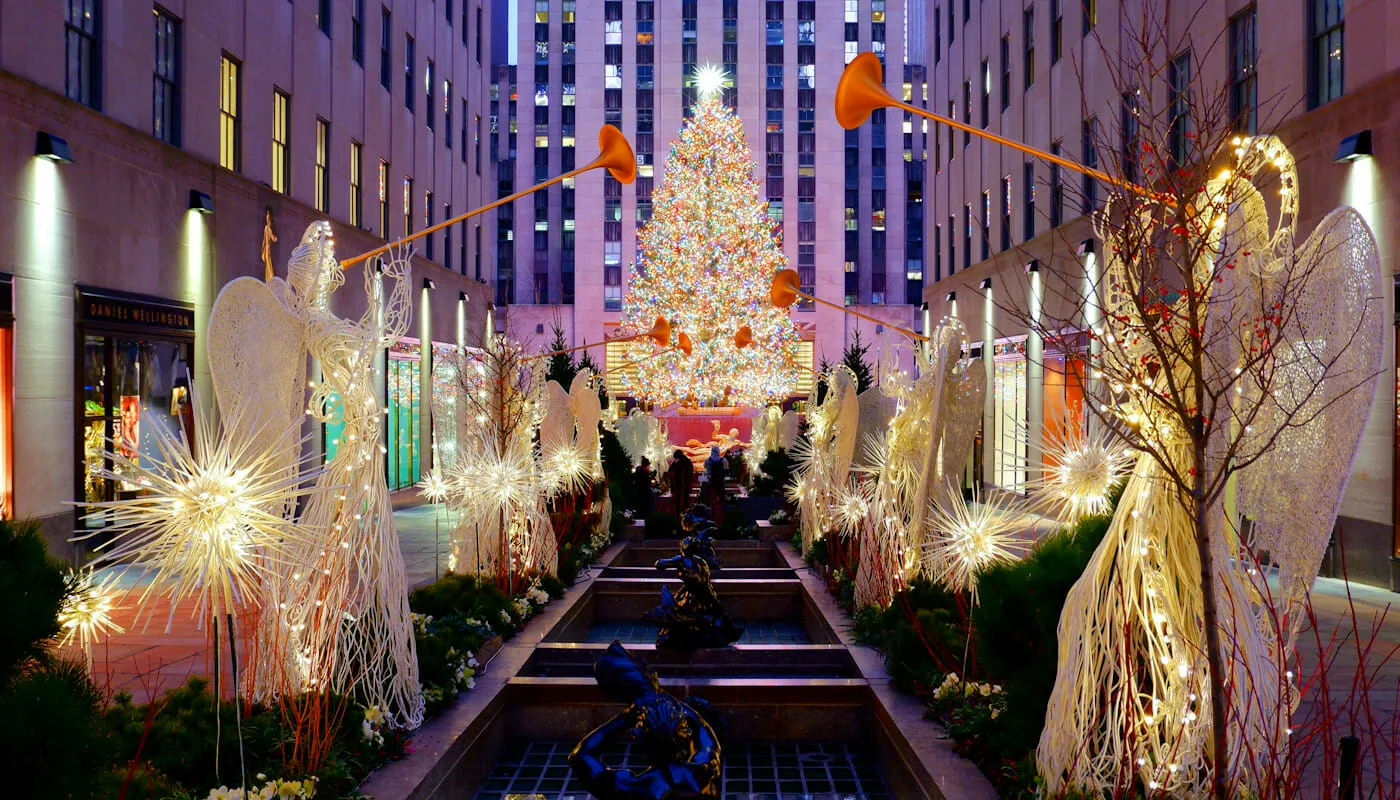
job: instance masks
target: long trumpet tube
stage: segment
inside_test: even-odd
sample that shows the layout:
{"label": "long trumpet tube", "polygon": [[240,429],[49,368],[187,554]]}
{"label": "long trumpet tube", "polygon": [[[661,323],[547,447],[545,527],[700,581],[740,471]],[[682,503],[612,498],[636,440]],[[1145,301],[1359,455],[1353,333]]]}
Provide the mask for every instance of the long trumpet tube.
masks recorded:
{"label": "long trumpet tube", "polygon": [[634,153],[620,130],[611,125],[604,125],[599,134],[600,156],[590,163],[465,213],[343,261],[339,265],[345,269],[384,253],[389,250],[514,201],[535,192],[596,168],[606,168],[620,183],[629,184],[635,179],[636,165]]}
{"label": "long trumpet tube", "polygon": [[1149,198],[1161,200],[1158,194],[1149,189],[1065,158],[963,123],[896,99],[883,86],[882,70],[878,57],[871,52],[860,54],[847,65],[838,84],[835,95],[835,111],[838,123],[848,131],[863,124],[875,108],[890,106],[996,143]]}
{"label": "long trumpet tube", "polygon": [[928,341],[929,337],[864,314],[844,306],[826,301],[801,291],[799,277],[796,271],[791,269],[784,269],[775,274],[770,288],[770,300],[775,307],[787,308],[799,297],[824,305],[853,316],[886,327],[920,341]]}

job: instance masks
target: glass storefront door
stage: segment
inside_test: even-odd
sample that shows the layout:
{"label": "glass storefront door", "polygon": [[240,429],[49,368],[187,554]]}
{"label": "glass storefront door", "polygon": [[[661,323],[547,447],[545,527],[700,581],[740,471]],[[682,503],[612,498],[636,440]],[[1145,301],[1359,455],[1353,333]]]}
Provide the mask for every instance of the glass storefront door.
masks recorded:
{"label": "glass storefront door", "polygon": [[[96,476],[90,471],[96,465],[121,474],[121,465],[110,456],[114,453],[142,467],[159,458],[158,430],[174,436],[192,436],[189,387],[193,342],[107,335],[89,334],[83,337],[81,368],[81,402],[79,439],[85,466],[81,498],[87,502],[100,502],[134,496],[143,491],[137,483]],[[80,523],[85,527],[101,527],[104,523],[99,513]]]}
{"label": "glass storefront door", "polygon": [[421,386],[421,360],[417,340],[404,339],[389,349],[387,363],[387,480],[390,491],[411,487],[420,480],[420,426],[422,409]]}
{"label": "glass storefront door", "polygon": [[1025,491],[1026,472],[1027,380],[1027,363],[1024,351],[1024,340],[1006,343],[999,343],[994,347],[993,466],[993,481],[1002,490],[1020,493]]}

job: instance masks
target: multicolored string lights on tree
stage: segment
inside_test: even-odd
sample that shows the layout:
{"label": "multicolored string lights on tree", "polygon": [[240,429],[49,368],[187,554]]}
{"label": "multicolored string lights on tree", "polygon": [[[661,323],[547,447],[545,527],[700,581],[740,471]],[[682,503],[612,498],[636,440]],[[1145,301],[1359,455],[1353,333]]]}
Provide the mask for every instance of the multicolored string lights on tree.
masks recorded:
{"label": "multicolored string lights on tree", "polygon": [[[740,119],[723,104],[711,81],[706,80],[691,122],[682,130],[666,162],[665,182],[654,191],[654,218],[639,231],[639,253],[630,278],[622,319],[624,329],[645,330],[658,315],[668,318],[675,329],[688,332],[695,345],[690,356],[676,350],[637,363],[635,374],[627,377],[626,391],[655,405],[711,403],[740,406],[761,406],[786,397],[796,383],[798,334],[785,309],[775,309],[767,299],[772,276],[787,264],[753,175],[754,163]],[[753,343],[740,349],[731,333],[746,324],[752,331]],[[626,361],[651,355],[651,345],[631,344]]]}

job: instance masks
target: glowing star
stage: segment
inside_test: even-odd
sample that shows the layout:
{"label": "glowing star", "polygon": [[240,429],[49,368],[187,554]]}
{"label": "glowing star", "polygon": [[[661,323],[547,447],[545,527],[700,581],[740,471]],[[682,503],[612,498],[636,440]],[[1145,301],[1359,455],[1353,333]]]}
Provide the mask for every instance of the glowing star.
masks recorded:
{"label": "glowing star", "polygon": [[1104,428],[1093,434],[1085,434],[1074,427],[1059,435],[1047,429],[1043,449],[1045,462],[1049,464],[1042,479],[1029,489],[1035,507],[1066,521],[1073,521],[1087,515],[1106,513],[1110,508],[1110,496],[1113,488],[1132,464],[1128,444]]}
{"label": "glowing star", "polygon": [[952,492],[946,506],[934,505],[929,520],[933,533],[924,546],[925,556],[932,564],[933,577],[952,590],[969,592],[975,604],[977,597],[977,573],[995,563],[1012,561],[1027,545],[1017,534],[1021,526],[1020,522],[1004,508],[994,501],[979,502],[975,497],[972,505],[968,505],[960,492]]}
{"label": "glowing star", "polygon": [[82,505],[109,524],[102,532],[112,539],[96,548],[101,553],[93,565],[120,563],[151,571],[154,577],[139,599],[143,606],[153,593],[168,596],[173,603],[196,596],[195,616],[202,619],[230,614],[255,602],[263,571],[271,564],[286,563],[297,548],[319,540],[318,531],[283,516],[289,500],[303,493],[303,485],[321,472],[307,467],[309,457],[288,471],[284,460],[290,446],[300,447],[299,425],[268,436],[264,432],[240,442],[218,432],[205,413],[196,412],[192,441],[180,431],[160,426],[151,426],[154,454],[137,459],[124,457],[114,443],[106,456],[114,466],[93,468],[95,476],[142,485],[142,493],[126,499]]}
{"label": "glowing star", "polygon": [[69,588],[57,618],[63,630],[61,644],[65,645],[75,640],[84,651],[90,670],[92,663],[92,645],[111,633],[122,633],[125,629],[113,620],[112,615],[117,609],[116,594],[108,583],[95,581],[93,570],[70,571],[65,580]]}
{"label": "glowing star", "polygon": [[441,503],[447,496],[449,491],[449,483],[436,467],[429,471],[427,478],[420,483],[424,496],[433,504]]}
{"label": "glowing star", "polygon": [[711,64],[707,64],[697,68],[693,76],[692,81],[699,97],[704,98],[719,94],[729,81],[729,77],[723,68]]}
{"label": "glowing star", "polygon": [[577,444],[557,448],[541,458],[542,480],[544,486],[550,494],[570,495],[581,491],[587,487],[593,476],[585,448]]}

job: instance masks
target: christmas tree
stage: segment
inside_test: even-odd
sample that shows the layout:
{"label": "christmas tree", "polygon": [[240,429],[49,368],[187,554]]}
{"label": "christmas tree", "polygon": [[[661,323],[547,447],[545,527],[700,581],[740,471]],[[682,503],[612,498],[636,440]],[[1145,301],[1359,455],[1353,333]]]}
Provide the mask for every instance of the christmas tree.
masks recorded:
{"label": "christmas tree", "polygon": [[[787,264],[753,173],[754,164],[741,121],[723,103],[714,82],[703,86],[692,117],[673,144],[666,163],[664,181],[653,193],[654,217],[639,231],[639,254],[633,266],[623,310],[623,327],[646,331],[658,315],[670,319],[673,330],[688,333],[694,348],[689,356],[678,350],[649,358],[654,346],[638,343],[630,347],[630,359],[642,359],[625,382],[628,394],[663,406],[676,402],[758,406],[785,399],[796,383],[798,334],[785,309],[775,309],[768,298],[772,276]],[[736,347],[734,336],[741,326],[750,326],[754,340],[745,348]]]}

